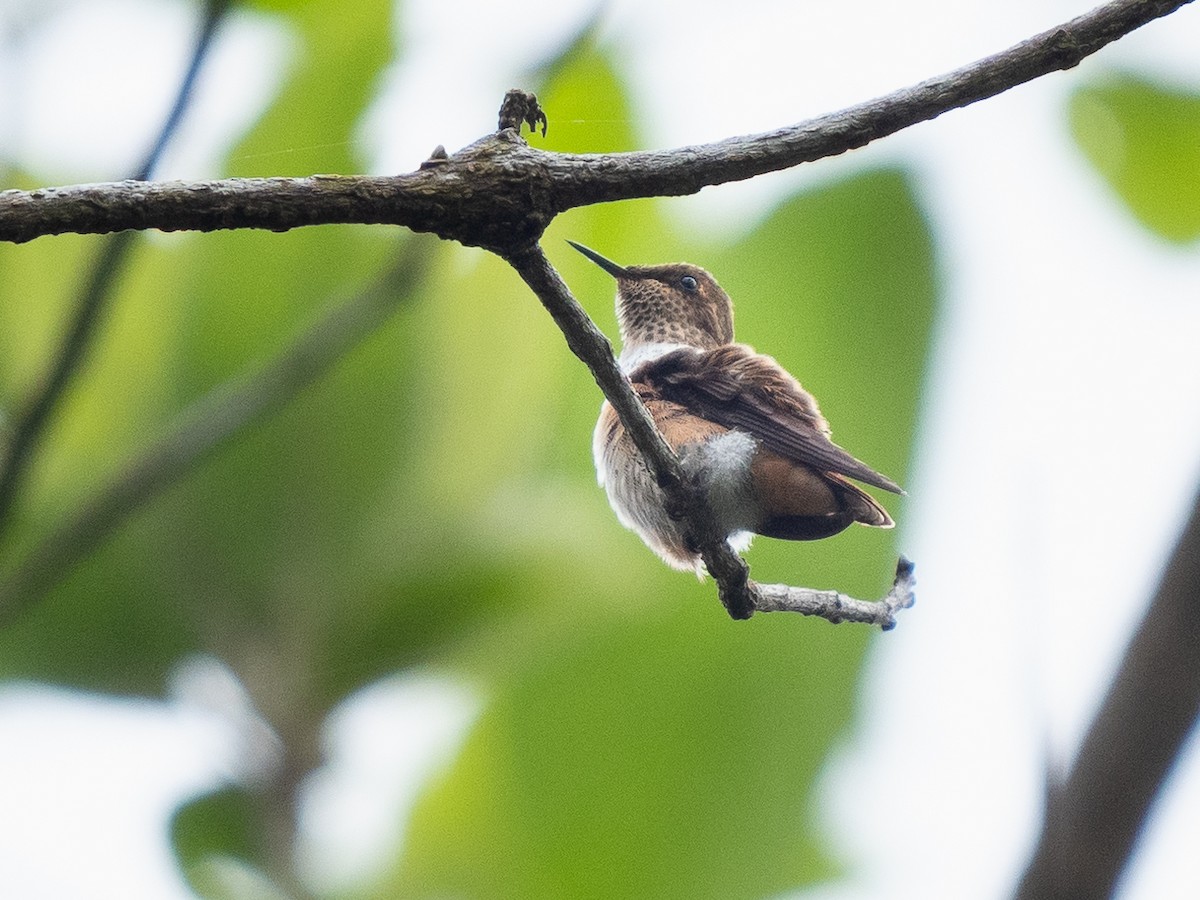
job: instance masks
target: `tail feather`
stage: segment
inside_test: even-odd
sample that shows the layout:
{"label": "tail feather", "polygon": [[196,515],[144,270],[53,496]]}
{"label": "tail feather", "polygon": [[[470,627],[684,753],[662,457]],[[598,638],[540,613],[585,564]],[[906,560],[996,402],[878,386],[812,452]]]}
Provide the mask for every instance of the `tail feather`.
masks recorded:
{"label": "tail feather", "polygon": [[847,511],[851,513],[854,521],[871,527],[888,528],[894,527],[894,522],[884,507],[870,495],[838,475],[829,476],[836,484],[836,490]]}

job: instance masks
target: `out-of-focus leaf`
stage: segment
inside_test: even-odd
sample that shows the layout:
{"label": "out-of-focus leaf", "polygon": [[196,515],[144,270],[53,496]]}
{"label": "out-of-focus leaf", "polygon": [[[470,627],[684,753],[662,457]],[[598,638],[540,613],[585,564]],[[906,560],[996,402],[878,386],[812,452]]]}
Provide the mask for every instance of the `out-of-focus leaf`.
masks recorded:
{"label": "out-of-focus leaf", "polygon": [[306,6],[314,4],[315,0],[239,0],[243,5],[268,11],[288,12],[301,9]]}
{"label": "out-of-focus leaf", "polygon": [[317,173],[354,174],[362,169],[355,151],[355,126],[378,86],[379,74],[393,56],[392,3],[381,0],[364,0],[351,4],[327,0],[306,0],[286,4],[302,43],[283,91],[251,132],[229,155],[230,175],[302,176]]}
{"label": "out-of-focus leaf", "polygon": [[[315,643],[328,639],[334,611],[363,593],[378,576],[363,550],[363,535],[403,454],[405,413],[403,374],[410,363],[404,334],[392,323],[261,428],[215,459],[163,504],[164,526],[160,542],[167,559],[164,578],[194,618],[203,643],[239,670],[272,719],[301,717],[310,733],[323,708],[313,699],[322,692],[321,676],[313,672]],[[300,230],[283,235],[248,233],[212,235],[198,249],[183,303],[190,314],[181,345],[183,394],[191,395],[257,358],[268,358],[321,306],[344,301],[368,283],[398,249],[393,230],[349,227]],[[306,42],[292,80],[249,138],[231,154],[235,166],[277,165],[269,151],[295,149],[284,164],[287,171],[356,171],[362,167],[350,152],[356,121],[372,95],[381,69],[390,58],[391,4],[383,0],[347,5],[324,0],[303,5],[295,16]],[[278,678],[290,684],[287,696],[273,694]],[[283,668],[270,676],[261,672],[263,666]]]}
{"label": "out-of-focus leaf", "polygon": [[1112,76],[1074,91],[1068,109],[1071,130],[1082,151],[1136,217],[1145,227],[1174,242],[1189,242],[1200,236],[1200,93],[1167,87],[1133,76]]}
{"label": "out-of-focus leaf", "polygon": [[[99,330],[97,342],[39,448],[4,548],[3,562],[9,565],[54,522],[72,513],[82,498],[163,424],[170,405],[170,383],[165,374],[180,309],[163,298],[163,285],[173,283],[179,239],[141,243],[132,250],[131,264],[117,284],[117,295]],[[155,691],[178,653],[195,646],[188,628],[180,621],[178,609],[162,602],[147,571],[153,566],[144,544],[130,534],[123,534],[57,591],[0,634],[0,676],[42,678],[99,690]],[[11,397],[23,399],[46,371],[59,341],[59,334],[104,238],[63,237],[0,250],[0,332],[22,346],[8,360],[17,363],[4,377]]]}
{"label": "out-of-focus leaf", "polygon": [[281,888],[260,870],[234,857],[214,855],[201,860],[188,868],[186,875],[189,884],[198,895],[206,900],[293,900],[295,895]]}
{"label": "out-of-focus leaf", "polygon": [[829,744],[848,718],[847,696],[857,662],[825,629],[803,631],[762,621],[741,627],[712,615],[698,615],[694,603],[677,597],[655,599],[644,615],[581,629],[570,638],[547,645],[515,681],[497,694],[450,776],[428,794],[413,821],[407,867],[385,893],[400,897],[470,896],[475,898],[624,897],[735,898],[764,896],[832,874],[805,816],[808,793]]}
{"label": "out-of-focus leaf", "polygon": [[[394,351],[412,360],[405,383],[397,392],[404,439],[414,452],[397,475],[378,517],[362,526],[363,543],[388,575],[363,596],[330,610],[335,620],[321,632],[322,679],[333,699],[391,667],[437,659],[438,653],[472,645],[478,639],[491,648],[491,635],[521,628],[529,609],[562,604],[557,582],[564,570],[595,572],[593,528],[607,528],[610,519],[592,473],[588,444],[600,397],[592,379],[567,349],[557,328],[509,265],[481,251],[446,244],[422,298],[405,317]],[[608,150],[630,147],[629,116],[623,108],[606,111],[603,144]],[[603,98],[616,79],[602,58],[590,51],[577,61]],[[558,234],[588,241],[598,226],[594,217]],[[476,648],[472,657],[490,672],[489,650]],[[598,210],[602,222],[621,223],[620,211]],[[547,96],[556,122],[561,108],[555,92]],[[560,236],[547,242],[569,250]],[[541,146],[541,134],[529,139]],[[526,633],[512,640],[532,640]]]}
{"label": "out-of-focus leaf", "polygon": [[262,849],[261,823],[256,820],[257,811],[253,800],[243,789],[231,787],[194,799],[177,810],[172,819],[170,827],[172,844],[182,867],[186,872],[210,856],[216,855],[233,857],[250,862],[259,860]]}
{"label": "out-of-focus leaf", "polygon": [[[67,235],[62,237],[45,238],[22,245],[0,243],[0,404],[12,411],[32,385],[54,348],[59,322],[66,309],[66,299],[75,288],[81,268],[87,261],[96,239]],[[29,182],[11,185],[20,188],[33,187]]]}
{"label": "out-of-focus leaf", "polygon": [[271,881],[265,873],[270,869],[270,862],[266,857],[266,839],[262,817],[262,801],[240,787],[227,787],[216,792],[194,799],[177,810],[170,824],[172,842],[183,874],[194,891],[207,900],[286,900],[290,895]]}

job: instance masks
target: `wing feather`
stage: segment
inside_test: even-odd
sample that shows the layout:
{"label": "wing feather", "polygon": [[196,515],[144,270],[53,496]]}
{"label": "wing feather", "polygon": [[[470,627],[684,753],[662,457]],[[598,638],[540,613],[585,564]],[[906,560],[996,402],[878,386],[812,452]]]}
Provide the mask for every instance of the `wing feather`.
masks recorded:
{"label": "wing feather", "polygon": [[729,428],[735,428],[753,434],[764,447],[795,462],[840,475],[895,493],[904,493],[895,482],[866,465],[829,440],[829,428],[814,399],[774,359],[758,354],[745,345],[730,344],[706,351],[686,349],[671,352],[636,369],[630,380],[651,386],[666,400],[681,404],[694,414]]}

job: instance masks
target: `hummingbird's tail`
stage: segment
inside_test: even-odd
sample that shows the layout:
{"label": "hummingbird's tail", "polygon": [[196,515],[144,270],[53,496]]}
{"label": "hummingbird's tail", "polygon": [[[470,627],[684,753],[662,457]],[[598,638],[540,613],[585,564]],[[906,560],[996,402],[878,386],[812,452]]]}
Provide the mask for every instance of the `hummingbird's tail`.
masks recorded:
{"label": "hummingbird's tail", "polygon": [[826,483],[836,499],[836,508],[828,513],[817,515],[777,515],[769,517],[755,531],[767,537],[790,540],[814,540],[826,538],[838,533],[856,522],[873,527],[894,528],[894,522],[884,508],[870,495],[845,479],[833,473],[825,473]]}

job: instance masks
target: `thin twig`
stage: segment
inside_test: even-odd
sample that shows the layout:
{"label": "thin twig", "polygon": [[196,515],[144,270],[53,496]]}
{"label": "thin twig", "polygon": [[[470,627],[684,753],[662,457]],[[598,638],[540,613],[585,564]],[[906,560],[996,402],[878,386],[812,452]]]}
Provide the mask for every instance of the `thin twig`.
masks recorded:
{"label": "thin twig", "polygon": [[535,244],[506,257],[560,327],[572,352],[585,363],[651,469],[671,508],[687,522],[708,570],[717,582],[722,602],[733,619],[744,619],[756,612],[787,611],[822,617],[832,622],[860,622],[888,629],[895,625],[895,613],[913,603],[913,565],[901,558],[891,592],[880,602],[861,601],[836,592],[778,585],[761,585],[749,579],[748,566],[730,547],[724,535],[718,532],[704,496],[691,488],[676,456],[658,432],[648,412],[615,361],[611,344],[582,309],[539,246]]}
{"label": "thin twig", "polygon": [[205,11],[197,32],[192,54],[171,107],[155,141],[135,174],[131,176],[133,180],[148,180],[158,165],[167,146],[177,131],[190,104],[199,74],[206,60],[219,26],[231,8],[232,0],[207,0]]}
{"label": "thin twig", "polygon": [[704,187],[744,179],[842,153],[1053,72],[1069,68],[1125,34],[1190,2],[1186,0],[1117,0],[996,54],[947,74],[837,112],[774,131],[670,150],[602,155],[575,155],[533,150],[510,128],[444,158],[440,155],[416,172],[392,177],[330,176],[159,183],[133,182],[0,192],[0,240],[19,242],[50,234],[107,232],[124,229],[201,230],[264,228],[279,231],[306,225],[337,223],[389,223],[506,253],[538,239],[554,215],[577,206],[642,197],[692,194]]}
{"label": "thin twig", "polygon": [[[37,446],[57,407],[82,364],[136,236],[135,232],[125,231],[112,236],[101,249],[76,303],[70,323],[47,375],[28,402],[25,412],[14,425],[8,442],[0,447],[0,536],[11,520],[11,513]],[[218,26],[229,8],[231,0],[210,0],[198,32],[190,60],[171,108],[150,149],[135,171],[133,179],[143,181],[151,176],[171,138],[177,130],[192,95],[195,83]]]}
{"label": "thin twig", "polygon": [[322,375],[378,327],[411,295],[423,277],[430,246],[417,238],[409,241],[396,264],[356,296],[321,317],[286,349],[257,372],[238,376],[210,391],[183,413],[170,431],[135,458],[79,508],[75,514],[52,531],[0,583],[0,627],[4,627],[53,587],[146,503],[248,427],[285,404]]}
{"label": "thin twig", "polygon": [[897,563],[893,584],[886,595],[880,601],[862,601],[834,591],[825,591],[781,585],[768,585],[750,582],[756,612],[785,611],[824,618],[834,623],[848,622],[877,626],[886,631],[895,627],[897,613],[912,606],[915,601],[915,567],[911,561],[901,555]]}
{"label": "thin twig", "polygon": [[1200,714],[1200,494],[1151,603],[1124,656],[1119,669],[1084,739],[1068,778],[1049,793],[1040,840],[1017,891],[1017,900],[1099,900],[1111,897],[1154,800]]}

